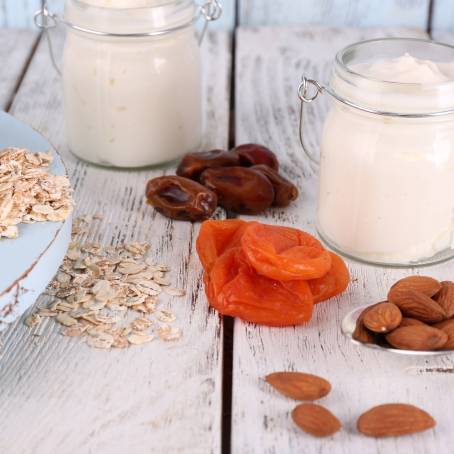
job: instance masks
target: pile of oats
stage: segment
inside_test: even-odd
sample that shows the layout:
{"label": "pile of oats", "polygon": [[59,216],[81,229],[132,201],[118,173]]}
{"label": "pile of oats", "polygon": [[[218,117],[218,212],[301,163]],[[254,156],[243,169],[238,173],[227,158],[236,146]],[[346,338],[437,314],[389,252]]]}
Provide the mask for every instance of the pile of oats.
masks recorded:
{"label": "pile of oats", "polygon": [[[25,320],[26,325],[30,327],[40,324],[43,318],[52,317],[63,326],[62,335],[71,337],[82,336],[90,347],[104,349],[121,348],[148,343],[157,338],[167,342],[181,338],[181,330],[173,325],[176,319],[175,315],[169,310],[160,309],[158,298],[162,292],[170,296],[184,296],[186,291],[172,287],[166,275],[170,270],[168,266],[155,263],[146,257],[149,247],[148,243],[132,243],[114,247],[102,247],[97,244],[81,244],[73,241],[57,275],[46,292],[56,299],[47,307],[39,309]],[[83,218],[75,221],[75,232],[80,233],[87,220]]]}
{"label": "pile of oats", "polygon": [[0,149],[0,237],[17,238],[18,234],[18,223],[33,223],[39,221],[63,221],[68,217],[72,210],[71,188],[68,178],[64,176],[49,174],[48,169],[52,161],[52,153],[33,153],[24,149],[14,148]]}

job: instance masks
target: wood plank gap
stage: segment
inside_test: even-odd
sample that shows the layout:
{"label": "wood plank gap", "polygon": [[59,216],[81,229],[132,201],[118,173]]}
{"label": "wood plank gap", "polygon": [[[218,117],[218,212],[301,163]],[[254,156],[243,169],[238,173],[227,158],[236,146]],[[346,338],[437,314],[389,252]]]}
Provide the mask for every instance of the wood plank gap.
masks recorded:
{"label": "wood plank gap", "polygon": [[20,75],[17,80],[17,82],[5,107],[5,112],[9,112],[13,104],[15,98],[17,94],[31,63],[43,35],[40,32],[37,36],[28,56],[25,62]]}
{"label": "wood plank gap", "polygon": [[[232,406],[233,374],[233,350],[234,328],[234,318],[225,316],[223,319],[223,369],[222,398],[221,444],[221,450],[222,454],[231,454]],[[235,99],[236,63],[236,50],[237,40],[236,31],[239,24],[239,0],[235,0],[235,6],[234,25],[232,33],[231,56],[230,95],[229,128],[229,141],[228,146],[230,150],[236,145],[235,140],[235,123],[235,109],[236,103]],[[228,219],[238,218],[237,214],[227,211],[226,215]]]}
{"label": "wood plank gap", "polygon": [[432,40],[432,34],[433,18],[434,6],[435,0],[429,0],[428,11],[427,22],[426,31],[429,35]]}
{"label": "wood plank gap", "polygon": [[234,321],[233,317],[223,316],[223,375],[222,398],[222,416],[221,439],[221,454],[231,454],[231,439],[232,417],[232,399],[233,377],[233,349],[234,327]]}

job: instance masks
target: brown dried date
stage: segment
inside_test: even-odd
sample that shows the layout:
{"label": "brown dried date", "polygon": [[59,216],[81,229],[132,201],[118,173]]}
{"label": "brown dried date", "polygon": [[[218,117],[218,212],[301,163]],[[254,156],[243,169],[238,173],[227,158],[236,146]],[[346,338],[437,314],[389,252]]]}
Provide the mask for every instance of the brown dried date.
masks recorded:
{"label": "brown dried date", "polygon": [[272,184],[274,188],[275,193],[275,197],[273,202],[273,206],[280,207],[286,207],[293,201],[297,199],[299,192],[296,186],[271,168],[265,165],[261,164],[262,165],[255,165],[250,168],[261,173],[269,179]]}
{"label": "brown dried date", "polygon": [[227,209],[238,213],[253,214],[259,213],[272,205],[274,198],[274,190],[272,185],[268,179],[261,173],[249,168],[237,167],[227,167],[225,168],[218,168],[206,169],[201,175],[200,179],[202,184],[212,190],[217,194],[220,205]]}
{"label": "brown dried date", "polygon": [[263,164],[268,166],[277,171],[279,170],[279,164],[276,155],[269,149],[261,145],[255,144],[244,144],[233,149],[232,151],[238,154],[240,161],[240,165],[247,167]]}
{"label": "brown dried date", "polygon": [[195,180],[199,179],[200,175],[205,169],[210,168],[236,166],[238,166],[240,161],[239,155],[232,151],[217,149],[209,151],[190,153],[184,156],[176,171],[177,175]]}
{"label": "brown dried date", "polygon": [[164,176],[150,180],[147,185],[146,190],[146,194],[149,204],[155,207],[158,212],[172,219],[196,222],[207,219],[212,215],[217,206],[217,197],[214,192],[198,183],[189,179],[176,176]]}

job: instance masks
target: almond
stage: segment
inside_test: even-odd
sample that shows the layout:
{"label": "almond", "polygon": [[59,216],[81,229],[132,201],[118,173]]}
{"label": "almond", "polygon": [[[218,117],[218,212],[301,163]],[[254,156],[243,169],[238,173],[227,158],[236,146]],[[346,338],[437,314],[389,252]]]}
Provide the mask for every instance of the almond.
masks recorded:
{"label": "almond", "polygon": [[376,339],[375,334],[368,330],[365,326],[363,322],[364,318],[368,311],[372,310],[373,308],[382,303],[377,303],[372,305],[365,308],[358,317],[356,323],[355,329],[352,334],[352,338],[362,343],[376,344]]}
{"label": "almond", "polygon": [[446,320],[442,322],[432,325],[434,327],[441,330],[447,334],[448,338],[447,343],[443,346],[443,350],[450,350],[454,349],[454,319],[449,319],[451,320]]}
{"label": "almond", "polygon": [[267,375],[265,379],[268,383],[281,393],[286,396],[296,400],[317,400],[327,395],[331,390],[331,384],[326,380],[320,377],[310,374],[295,372],[278,372]]}
{"label": "almond", "polygon": [[405,435],[427,430],[434,427],[436,424],[435,420],[425,411],[415,406],[407,404],[384,404],[373,408],[361,415],[357,422],[358,431],[368,436],[377,437],[381,437]]}
{"label": "almond", "polygon": [[403,317],[399,326],[399,327],[412,326],[418,325],[421,326],[425,326],[427,325],[423,322],[419,320],[413,318]]}
{"label": "almond", "polygon": [[329,410],[322,406],[310,403],[305,403],[297,406],[292,412],[292,418],[296,425],[309,434],[319,437],[323,437],[332,435],[339,431],[342,426],[340,422]]}
{"label": "almond", "polygon": [[428,296],[418,291],[412,290],[407,290],[405,294],[401,294],[398,300],[394,300],[394,304],[398,306],[403,315],[425,322],[432,323],[438,322],[446,318],[445,312],[440,305]]}
{"label": "almond", "polygon": [[441,290],[437,294],[435,298],[437,302],[444,310],[448,319],[454,316],[454,283],[449,281],[442,281],[441,284]]}
{"label": "almond", "polygon": [[388,343],[395,348],[402,349],[422,351],[430,351],[440,349],[448,342],[448,336],[446,333],[439,329],[424,325],[416,326],[410,326],[400,327],[389,333],[385,336]]}
{"label": "almond", "polygon": [[433,296],[439,292],[441,288],[440,282],[428,276],[410,276],[396,282],[391,288],[388,294],[388,301],[398,305],[399,300],[403,296],[405,297],[408,290],[411,290],[419,292],[429,297]]}
{"label": "almond", "polygon": [[385,302],[376,305],[364,314],[363,323],[366,328],[377,333],[387,333],[398,327],[402,319],[402,315],[400,310],[395,304]]}

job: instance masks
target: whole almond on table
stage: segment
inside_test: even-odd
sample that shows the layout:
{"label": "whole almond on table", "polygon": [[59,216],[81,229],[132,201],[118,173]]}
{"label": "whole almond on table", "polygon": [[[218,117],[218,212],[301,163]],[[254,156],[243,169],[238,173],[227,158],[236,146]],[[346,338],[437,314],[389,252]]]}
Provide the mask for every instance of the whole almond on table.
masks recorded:
{"label": "whole almond on table", "polygon": [[315,375],[297,372],[277,372],[267,375],[265,378],[268,383],[281,393],[286,396],[296,400],[317,400],[327,395],[331,390],[331,384],[326,380]]}
{"label": "whole almond on table", "polygon": [[399,308],[395,304],[385,302],[376,305],[364,314],[363,319],[363,323],[366,328],[377,333],[387,333],[398,327],[402,319],[402,314]]}
{"label": "whole almond on table", "polygon": [[425,411],[415,406],[407,404],[384,404],[373,408],[361,415],[357,422],[358,431],[368,436],[377,437],[397,436],[410,434],[426,430],[433,428],[436,424],[435,420]]}
{"label": "whole almond on table", "polygon": [[342,426],[337,417],[332,414],[329,410],[322,406],[311,403],[305,403],[297,406],[292,412],[292,418],[296,425],[305,432],[318,437],[323,437],[332,435],[339,431]]}
{"label": "whole almond on table", "polygon": [[443,320],[446,318],[446,314],[443,308],[438,303],[428,296],[419,291],[408,289],[405,293],[400,295],[399,298],[394,300],[393,303],[398,306],[404,316],[415,318],[421,321],[429,323],[435,323]]}
{"label": "whole almond on table", "polygon": [[444,347],[448,340],[448,335],[444,332],[442,330],[425,325],[416,325],[410,326],[400,327],[387,334],[385,337],[387,342],[392,346],[396,348],[401,349],[420,351],[431,351],[440,349]]}
{"label": "whole almond on table", "polygon": [[409,276],[398,281],[392,286],[388,294],[388,301],[397,305],[401,297],[406,297],[406,293],[410,290],[419,292],[429,297],[436,295],[441,290],[441,283],[432,277],[424,276]]}
{"label": "whole almond on table", "polygon": [[442,281],[441,284],[441,289],[434,298],[437,302],[444,310],[448,319],[454,316],[454,283],[449,281]]}

